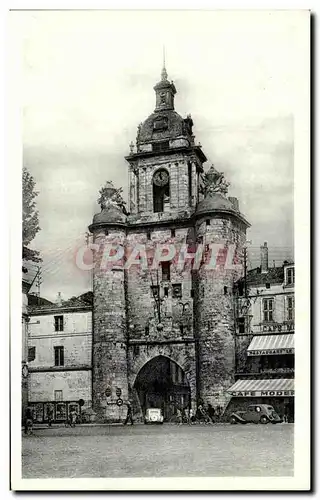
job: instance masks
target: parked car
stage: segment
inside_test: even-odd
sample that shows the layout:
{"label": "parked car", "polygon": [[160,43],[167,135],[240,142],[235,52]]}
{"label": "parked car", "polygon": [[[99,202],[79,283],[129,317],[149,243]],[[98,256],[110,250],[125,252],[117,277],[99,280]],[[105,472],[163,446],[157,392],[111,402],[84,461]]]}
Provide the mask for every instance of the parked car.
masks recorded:
{"label": "parked car", "polygon": [[254,404],[248,406],[246,410],[242,411],[238,411],[231,414],[229,419],[232,424],[240,423],[244,424],[249,423],[257,423],[266,424],[270,422],[274,424],[279,423],[283,421],[271,405],[261,404]]}
{"label": "parked car", "polygon": [[150,408],[146,410],[145,419],[145,424],[163,424],[163,422],[164,418],[162,414],[162,410],[158,408]]}

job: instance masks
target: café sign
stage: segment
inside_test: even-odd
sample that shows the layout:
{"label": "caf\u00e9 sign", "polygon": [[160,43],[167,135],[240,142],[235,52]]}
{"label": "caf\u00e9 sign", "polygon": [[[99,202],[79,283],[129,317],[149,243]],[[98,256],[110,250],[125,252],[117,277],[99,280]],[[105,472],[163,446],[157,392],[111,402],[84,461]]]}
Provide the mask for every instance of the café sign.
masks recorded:
{"label": "caf\u00e9 sign", "polygon": [[232,391],[228,392],[233,396],[236,397],[290,397],[294,396],[294,390],[271,390],[269,391],[265,390],[261,390],[259,391]]}
{"label": "caf\u00e9 sign", "polygon": [[248,356],[264,355],[268,355],[287,354],[292,354],[294,353],[294,349],[292,348],[282,348],[278,349],[266,349],[252,350],[248,351]]}

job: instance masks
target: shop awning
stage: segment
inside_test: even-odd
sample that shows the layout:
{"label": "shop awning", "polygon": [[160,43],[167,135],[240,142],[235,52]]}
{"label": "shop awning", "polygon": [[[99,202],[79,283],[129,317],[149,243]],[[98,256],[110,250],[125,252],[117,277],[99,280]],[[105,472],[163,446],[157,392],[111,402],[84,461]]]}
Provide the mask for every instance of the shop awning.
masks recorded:
{"label": "shop awning", "polygon": [[247,380],[239,380],[226,391],[233,396],[240,397],[281,397],[294,396],[294,379],[272,379],[254,380],[251,379]]}
{"label": "shop awning", "polygon": [[281,335],[275,334],[277,335],[266,335],[254,336],[248,348],[247,352],[248,356],[252,356],[286,354],[294,354],[294,334],[285,334]]}

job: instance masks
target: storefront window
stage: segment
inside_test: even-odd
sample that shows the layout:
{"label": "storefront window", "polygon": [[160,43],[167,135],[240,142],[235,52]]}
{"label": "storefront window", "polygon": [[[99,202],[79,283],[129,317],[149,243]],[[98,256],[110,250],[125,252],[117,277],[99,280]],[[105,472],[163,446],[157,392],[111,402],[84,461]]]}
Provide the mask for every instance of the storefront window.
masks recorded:
{"label": "storefront window", "polygon": [[43,422],[43,403],[37,403],[39,404],[35,404],[33,408],[33,418],[35,422]]}
{"label": "storefront window", "polygon": [[57,403],[56,408],[56,420],[66,420],[67,416],[67,412],[66,403]]}
{"label": "storefront window", "polygon": [[51,414],[51,418],[54,419],[54,403],[45,403],[44,406],[44,420],[47,421],[50,414]]}

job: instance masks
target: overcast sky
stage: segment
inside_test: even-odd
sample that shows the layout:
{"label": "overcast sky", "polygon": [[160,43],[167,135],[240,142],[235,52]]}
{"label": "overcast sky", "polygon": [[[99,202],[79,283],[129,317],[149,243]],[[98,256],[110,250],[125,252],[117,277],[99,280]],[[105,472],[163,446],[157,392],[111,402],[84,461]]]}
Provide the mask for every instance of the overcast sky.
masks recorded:
{"label": "overcast sky", "polygon": [[[223,172],[230,183],[229,195],[239,197],[241,211],[253,225],[247,235],[255,248],[267,240],[270,247],[270,257],[280,264],[284,257],[293,255],[293,193],[294,115],[300,39],[296,35],[302,16],[296,12],[190,12],[47,11],[43,12],[14,12],[16,31],[22,41],[23,136],[24,162],[36,180],[39,195],[37,200],[41,229],[32,246],[41,251],[43,259],[43,282],[40,295],[54,300],[60,290],[64,299],[85,292],[90,286],[90,278],[75,268],[74,255],[76,248],[85,241],[84,236],[95,212],[100,210],[96,203],[99,187],[110,179],[127,194],[127,166],[124,157],[128,153],[131,140],[135,142],[137,126],[155,109],[154,84],[160,79],[163,43],[166,48],[166,63],[169,79],[174,81],[177,89],[175,109],[183,116],[191,112],[196,137],[208,158],[207,169],[212,163]],[[253,247],[251,260],[256,263]]]}

